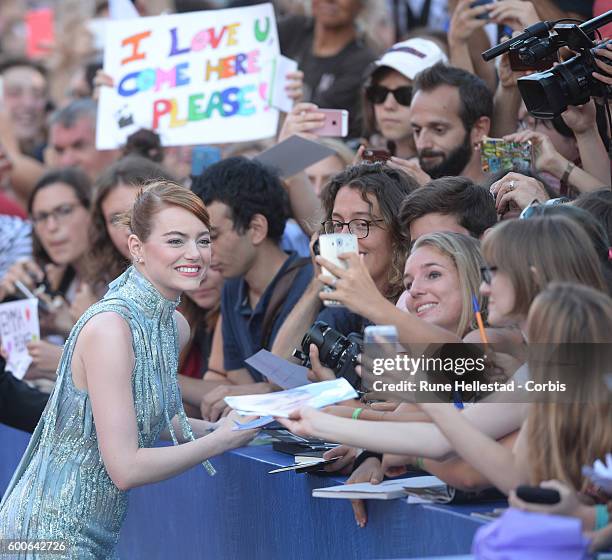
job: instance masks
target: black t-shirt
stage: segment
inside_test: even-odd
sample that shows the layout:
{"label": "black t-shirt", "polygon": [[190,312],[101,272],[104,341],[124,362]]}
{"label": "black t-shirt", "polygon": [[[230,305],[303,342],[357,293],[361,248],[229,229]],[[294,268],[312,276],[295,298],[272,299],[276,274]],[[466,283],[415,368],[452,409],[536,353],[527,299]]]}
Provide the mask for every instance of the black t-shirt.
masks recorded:
{"label": "black t-shirt", "polygon": [[336,55],[329,57],[317,57],[312,54],[314,31],[314,20],[301,16],[292,16],[279,22],[279,37],[281,50],[284,55],[297,61],[300,70],[304,71],[304,100],[312,102],[322,108],[345,109],[349,111],[349,137],[357,137],[361,135],[361,89],[367,68],[376,58],[373,52],[359,40],[355,40],[350,43]]}
{"label": "black t-shirt", "polygon": [[41,416],[48,399],[49,395],[31,388],[26,384],[12,376],[10,372],[5,371],[6,361],[0,356],[0,422],[21,430],[32,432],[36,426]]}

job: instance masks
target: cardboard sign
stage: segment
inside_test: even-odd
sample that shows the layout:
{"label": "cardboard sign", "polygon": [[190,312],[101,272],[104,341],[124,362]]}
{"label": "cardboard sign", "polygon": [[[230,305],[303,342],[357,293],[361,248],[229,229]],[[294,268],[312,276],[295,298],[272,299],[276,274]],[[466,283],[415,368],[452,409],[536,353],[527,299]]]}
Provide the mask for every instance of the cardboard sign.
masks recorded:
{"label": "cardboard sign", "polygon": [[6,369],[12,373],[17,379],[22,379],[32,361],[26,346],[31,340],[40,340],[40,331],[38,313],[38,299],[26,299],[13,302],[0,304],[0,342],[2,351],[7,357]]}
{"label": "cardboard sign", "polygon": [[104,59],[104,71],[114,79],[114,87],[101,88],[97,126],[97,149],[112,149],[123,145],[128,135],[141,128],[157,130],[165,146],[227,143],[253,140],[275,136],[279,111],[269,106],[270,90],[279,50],[276,23],[271,3],[251,7],[112,21],[108,23]]}

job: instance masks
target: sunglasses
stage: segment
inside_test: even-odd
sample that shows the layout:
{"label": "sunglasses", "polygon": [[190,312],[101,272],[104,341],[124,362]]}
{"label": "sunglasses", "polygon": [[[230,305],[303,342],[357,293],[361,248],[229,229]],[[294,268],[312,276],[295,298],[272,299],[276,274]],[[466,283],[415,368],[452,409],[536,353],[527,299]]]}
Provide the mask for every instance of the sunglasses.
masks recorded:
{"label": "sunglasses", "polygon": [[404,86],[394,89],[390,89],[380,85],[373,84],[367,87],[365,91],[366,98],[373,104],[383,104],[390,92],[392,94],[398,104],[405,106],[410,106],[412,98],[412,92],[413,90],[411,86]]}

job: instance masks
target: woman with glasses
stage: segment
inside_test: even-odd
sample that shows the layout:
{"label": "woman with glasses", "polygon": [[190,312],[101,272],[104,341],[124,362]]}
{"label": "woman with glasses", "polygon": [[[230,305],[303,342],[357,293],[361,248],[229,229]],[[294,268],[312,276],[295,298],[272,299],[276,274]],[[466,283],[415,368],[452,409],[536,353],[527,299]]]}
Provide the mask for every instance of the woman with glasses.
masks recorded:
{"label": "woman with glasses", "polygon": [[446,62],[446,56],[437,44],[427,39],[414,38],[394,45],[377,60],[365,86],[363,101],[364,122],[365,126],[364,135],[374,147],[384,147],[394,156],[405,159],[417,156],[410,121],[410,106],[412,98],[412,85],[414,78],[418,72],[438,62]]}
{"label": "woman with glasses", "polygon": [[[32,293],[39,298],[41,335],[61,344],[77,319],[70,306],[75,298],[85,271],[85,259],[89,246],[88,230],[90,223],[89,209],[91,194],[91,185],[86,175],[79,170],[68,168],[46,173],[35,186],[28,202],[28,212],[33,225],[33,258],[16,263],[0,281],[0,299],[29,297]],[[53,377],[61,354],[61,347],[44,340],[30,343],[28,347],[36,372],[30,372],[35,376]]]}

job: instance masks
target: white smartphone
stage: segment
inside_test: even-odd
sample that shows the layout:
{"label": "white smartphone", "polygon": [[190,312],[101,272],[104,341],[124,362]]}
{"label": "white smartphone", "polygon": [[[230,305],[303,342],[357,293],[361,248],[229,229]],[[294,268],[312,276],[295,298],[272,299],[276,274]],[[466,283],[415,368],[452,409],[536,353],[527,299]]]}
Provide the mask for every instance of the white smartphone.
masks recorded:
{"label": "white smartphone", "polygon": [[[339,267],[346,269],[347,265],[345,261],[339,259],[338,255],[351,252],[358,253],[358,243],[356,235],[346,233],[330,234],[323,234],[319,236],[319,254],[324,258]],[[341,307],[344,306],[340,302],[333,300],[325,300],[323,305]],[[335,278],[333,274],[323,267],[322,269],[323,274],[331,276]],[[324,291],[329,292],[333,292],[335,288],[325,285]]]}

